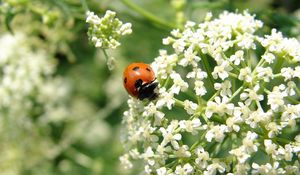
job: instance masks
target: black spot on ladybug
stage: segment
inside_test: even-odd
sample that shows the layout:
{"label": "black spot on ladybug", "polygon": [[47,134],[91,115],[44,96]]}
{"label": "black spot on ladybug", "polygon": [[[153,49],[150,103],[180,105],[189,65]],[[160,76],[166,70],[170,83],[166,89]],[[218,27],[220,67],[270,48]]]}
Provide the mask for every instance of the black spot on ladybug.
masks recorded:
{"label": "black spot on ladybug", "polygon": [[148,68],[145,69],[149,72],[150,72],[152,71]]}
{"label": "black spot on ladybug", "polygon": [[124,78],[124,82],[126,85],[127,81],[127,78]]}
{"label": "black spot on ladybug", "polygon": [[135,81],[135,88],[140,88],[141,87],[143,82],[142,79],[139,79]]}
{"label": "black spot on ladybug", "polygon": [[136,71],[140,68],[137,66],[135,67],[131,70]]}

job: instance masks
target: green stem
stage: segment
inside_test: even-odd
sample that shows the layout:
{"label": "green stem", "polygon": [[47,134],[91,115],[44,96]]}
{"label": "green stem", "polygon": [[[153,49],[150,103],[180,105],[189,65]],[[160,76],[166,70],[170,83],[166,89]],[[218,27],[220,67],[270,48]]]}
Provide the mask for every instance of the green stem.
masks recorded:
{"label": "green stem", "polygon": [[179,107],[184,108],[184,102],[178,99],[174,98],[173,98],[175,101],[175,105]]}
{"label": "green stem", "polygon": [[89,10],[86,0],[80,0],[81,3],[83,8],[86,12],[89,11]]}
{"label": "green stem", "polygon": [[280,72],[280,68],[282,65],[284,61],[284,58],[280,57],[280,59],[279,57],[273,69],[273,71],[274,73],[279,72]]}
{"label": "green stem", "polygon": [[240,87],[239,88],[239,89],[235,91],[235,93],[230,97],[229,102],[231,102],[235,96],[236,96],[245,88],[245,84],[244,84]]}
{"label": "green stem", "polygon": [[107,62],[109,59],[109,57],[105,49],[102,49],[104,55]]}
{"label": "green stem", "polygon": [[153,14],[138,6],[129,0],[122,0],[122,1],[124,4],[138,13],[143,16],[150,21],[159,25],[162,26],[172,29],[180,27],[172,23],[170,23],[158,17]]}
{"label": "green stem", "polygon": [[209,87],[210,85],[209,89],[213,90],[214,88],[214,83],[213,78],[211,72],[212,74],[212,69],[211,71],[210,66],[208,62],[207,57],[206,55],[202,55],[202,59],[205,71],[206,71],[208,76],[209,82]]}
{"label": "green stem", "polygon": [[296,88],[294,88],[296,92],[300,97],[300,92],[299,88],[295,85],[294,87]]}
{"label": "green stem", "polygon": [[237,79],[238,77],[239,76],[231,72],[229,72],[229,75],[232,77]]}

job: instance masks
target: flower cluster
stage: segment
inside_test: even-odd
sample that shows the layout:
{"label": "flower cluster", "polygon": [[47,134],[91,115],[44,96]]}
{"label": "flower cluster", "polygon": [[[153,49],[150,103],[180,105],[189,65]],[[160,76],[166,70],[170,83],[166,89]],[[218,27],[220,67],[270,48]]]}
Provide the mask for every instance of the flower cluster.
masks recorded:
{"label": "flower cluster", "polygon": [[160,85],[158,99],[150,102],[144,102],[132,98],[128,100],[129,110],[124,112],[123,124],[125,128],[123,139],[127,151],[120,159],[125,168],[130,168],[134,166],[134,160],[143,160],[144,174],[172,175],[201,174],[207,175],[224,174],[236,175],[249,174],[299,174],[300,142],[299,124],[300,112],[299,66],[300,44],[296,39],[287,38],[273,28],[270,35],[261,36],[256,33],[263,27],[263,23],[245,10],[242,14],[236,13],[223,12],[218,18],[212,20],[212,14],[208,13],[203,23],[197,24],[190,21],[186,23],[184,30],[174,29],[169,37],[163,40],[163,44],[172,46],[174,53],[168,54],[166,50],[161,50],[159,55],[152,64]]}
{"label": "flower cluster", "polygon": [[[97,146],[109,135],[110,129],[106,123],[101,120],[97,121],[91,120],[96,112],[86,100],[71,97],[70,89],[71,85],[67,79],[59,76],[54,76],[56,68],[56,62],[46,50],[42,48],[40,42],[35,36],[29,36],[22,32],[16,30],[14,35],[7,33],[0,34],[0,68],[1,72],[0,77],[0,141],[1,155],[0,174],[21,174],[26,170],[31,169],[38,166],[42,169],[51,166],[56,157],[66,151],[75,141],[82,140],[89,147]],[[57,129],[63,122],[64,128],[63,133],[59,139],[55,140],[48,134],[58,130]],[[91,159],[89,165],[95,164]],[[76,156],[79,154],[75,153],[72,155]],[[63,161],[69,163],[68,159]]]}
{"label": "flower cluster", "polygon": [[92,12],[88,11],[87,14],[86,22],[90,25],[88,29],[88,35],[89,39],[95,46],[100,48],[107,49],[109,48],[114,49],[120,45],[119,41],[121,37],[121,36],[130,34],[132,32],[130,23],[126,23],[124,24],[117,18],[116,17],[116,13],[112,11],[108,10],[105,14],[104,17],[100,18]]}

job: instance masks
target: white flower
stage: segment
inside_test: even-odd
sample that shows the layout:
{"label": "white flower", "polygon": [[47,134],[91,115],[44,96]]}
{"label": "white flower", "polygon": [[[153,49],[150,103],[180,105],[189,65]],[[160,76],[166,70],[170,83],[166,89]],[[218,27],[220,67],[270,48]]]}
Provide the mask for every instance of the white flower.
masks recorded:
{"label": "white flower", "polygon": [[229,60],[235,64],[235,65],[239,65],[241,61],[244,61],[244,51],[242,50],[238,50],[234,55],[230,56]]}
{"label": "white flower", "polygon": [[261,66],[257,67],[257,70],[256,68],[258,78],[261,79],[266,82],[269,82],[271,78],[272,80],[273,76],[273,75],[271,67],[259,67]]}
{"label": "white flower", "polygon": [[243,121],[241,117],[237,116],[239,117],[231,117],[227,118],[226,123],[226,124],[228,127],[229,131],[234,130],[236,132],[238,132],[240,130],[240,126],[237,124],[240,123]]}
{"label": "white flower", "polygon": [[251,128],[255,128],[260,124],[265,124],[270,121],[271,117],[274,114],[270,111],[265,112],[260,109],[259,109],[255,111],[252,111],[249,115],[245,120],[245,123],[249,125]]}
{"label": "white flower", "polygon": [[159,53],[161,55],[154,59],[156,60],[151,64],[151,66],[157,77],[159,77],[163,79],[167,79],[170,74],[172,73],[173,69],[173,68],[176,64],[178,60],[178,56],[176,54],[168,55],[166,50],[160,50]]}
{"label": "white flower", "polygon": [[191,157],[191,152],[190,154],[189,147],[187,145],[184,145],[180,146],[175,152],[174,150],[174,155],[176,155],[178,157]]}
{"label": "white flower", "polygon": [[215,175],[218,173],[216,172],[223,173],[224,173],[226,169],[226,167],[225,163],[216,161],[215,160],[212,164],[208,165],[206,170],[204,171],[204,175]]}
{"label": "white flower", "polygon": [[286,81],[292,79],[290,78],[294,78],[293,77],[294,70],[292,68],[288,67],[285,67],[281,69],[281,74],[285,79],[284,80]]}
{"label": "white flower", "polygon": [[163,138],[163,141],[161,143],[162,146],[164,146],[168,144],[169,143],[171,143],[174,148],[175,149],[179,149],[179,145],[177,141],[181,140],[182,138],[181,134],[177,133],[175,133],[175,129],[176,130],[178,126],[178,122],[176,121],[172,121],[170,125],[166,129],[162,127],[159,129],[162,134]]}
{"label": "white flower", "polygon": [[218,142],[222,142],[225,137],[225,133],[228,132],[228,127],[225,125],[214,125],[216,126],[212,126],[211,129],[209,129],[205,136],[206,140],[209,142],[211,142],[213,138]]}
{"label": "white flower", "polygon": [[183,104],[184,104],[184,108],[189,115],[190,115],[194,114],[196,110],[198,107],[198,105],[197,104],[192,102],[193,101],[185,100]]}
{"label": "white flower", "polygon": [[206,88],[205,87],[204,82],[202,80],[207,77],[207,73],[203,71],[199,68],[194,68],[193,71],[188,73],[186,77],[189,78],[194,78],[195,80],[194,85],[195,85],[194,89],[196,93],[196,95],[202,96],[206,94],[207,92]]}
{"label": "white flower", "polygon": [[213,113],[216,113],[223,117],[224,114],[228,114],[231,115],[233,113],[234,105],[235,104],[229,103],[228,104],[229,100],[228,97],[225,96],[221,99],[218,95],[215,99],[215,102],[211,101],[208,102],[207,105],[205,113],[205,115],[209,118],[211,117]]}
{"label": "white flower", "polygon": [[232,90],[231,92],[232,85],[230,81],[228,80],[223,81],[225,82],[220,83],[216,83],[215,82],[214,87],[216,90],[220,90],[220,95],[224,97],[227,97],[225,96],[230,97],[232,94]]}
{"label": "white flower", "polygon": [[195,160],[196,163],[202,170],[206,168],[208,164],[209,159],[210,161],[209,153],[206,151],[205,151],[203,147],[198,147],[195,151],[195,152],[197,156],[197,158]]}
{"label": "white flower", "polygon": [[193,134],[193,135],[196,134],[197,134],[197,130],[202,129],[200,128],[201,124],[201,122],[197,117],[196,119],[190,120],[181,120],[179,123],[181,129],[187,132],[189,132]]}
{"label": "white flower", "polygon": [[258,147],[256,147],[260,144],[256,143],[256,140],[258,136],[256,133],[248,131],[245,138],[243,140],[243,146],[247,153],[250,154],[257,151],[258,149]]}
{"label": "white flower", "polygon": [[274,160],[277,156],[277,152],[276,148],[277,150],[277,145],[271,142],[273,141],[267,139],[265,141],[264,139],[265,150],[267,154],[271,155],[271,156]]}
{"label": "white flower", "polygon": [[264,99],[263,95],[259,94],[258,92],[260,88],[259,85],[257,85],[251,89],[245,89],[243,93],[241,93],[240,98],[245,101],[245,104],[249,106],[252,102],[253,101],[262,101]]}
{"label": "white flower", "polygon": [[262,59],[264,59],[267,63],[272,64],[273,63],[275,59],[275,55],[269,52],[265,53],[263,56],[262,54]]}
{"label": "white flower", "polygon": [[133,165],[129,159],[129,155],[127,154],[125,154],[119,158],[120,161],[122,165],[125,169],[129,169],[133,167]]}
{"label": "white flower", "polygon": [[281,125],[284,127],[288,126],[286,125],[295,126],[296,122],[295,120],[298,118],[300,118],[300,104],[296,105],[294,105],[288,104],[284,106],[284,108],[281,118]]}
{"label": "white flower", "polygon": [[285,173],[284,169],[280,168],[279,167],[279,162],[274,162],[273,166],[269,163],[268,163],[264,165],[259,165],[255,163],[252,164],[252,174],[257,175],[255,174],[266,175],[278,175],[285,174]]}
{"label": "white flower", "polygon": [[180,175],[187,175],[192,174],[194,170],[192,166],[188,163],[186,163],[183,167],[180,165],[176,166],[175,174]]}
{"label": "white flower", "polygon": [[167,173],[167,169],[164,167],[162,167],[156,170],[156,171],[158,175],[166,175]]}
{"label": "white flower", "polygon": [[251,156],[246,152],[245,147],[241,146],[241,147],[234,149],[228,152],[231,154],[237,157],[238,160],[240,164],[246,163],[244,162]]}
{"label": "white flower", "polygon": [[108,10],[107,10],[104,16],[105,17],[100,18],[92,12],[88,11],[87,14],[86,22],[90,25],[88,29],[88,35],[89,39],[95,46],[96,47],[100,47],[105,49],[110,48],[114,49],[120,45],[119,40],[123,35],[131,34],[132,30],[131,29],[131,24],[129,23],[123,24],[119,19],[115,18],[116,14],[115,12]]}
{"label": "white flower", "polygon": [[225,61],[222,61],[219,65],[215,67],[213,72],[212,73],[213,78],[216,79],[219,77],[220,78],[223,80],[229,76],[229,72],[233,69],[232,68],[229,63],[230,62],[223,60]]}
{"label": "white flower", "polygon": [[169,110],[173,108],[171,107],[175,104],[175,100],[173,98],[174,95],[172,94],[174,93],[168,92],[167,93],[165,88],[160,88],[159,91],[159,98],[156,104],[156,107],[159,108],[164,107],[162,106],[167,106],[167,107]]}
{"label": "white flower", "polygon": [[188,65],[192,65],[193,67],[197,67],[199,60],[200,62],[200,57],[197,56],[197,52],[194,51],[194,47],[193,45],[188,48],[188,49],[184,51],[184,58],[181,59],[178,64],[185,67]]}
{"label": "white flower", "polygon": [[283,127],[279,125],[275,122],[271,122],[266,125],[266,129],[270,132],[268,132],[268,137],[271,138],[275,137],[275,136],[281,132],[282,128]]}
{"label": "white flower", "polygon": [[165,115],[164,113],[158,110],[157,109],[157,108],[154,103],[150,102],[152,103],[150,103],[144,108],[145,112],[144,110],[143,115],[144,117],[153,116],[154,116],[155,120],[155,124],[157,125],[161,125],[160,124],[163,119]]}
{"label": "white flower", "polygon": [[188,87],[188,84],[181,78],[180,74],[177,73],[173,71],[170,76],[174,83],[170,89],[170,92],[174,94],[179,94],[180,91],[186,91]]}
{"label": "white flower", "polygon": [[281,109],[282,107],[283,109],[284,103],[284,97],[288,96],[287,95],[287,94],[285,90],[285,86],[286,85],[282,84],[281,85],[273,87],[272,93],[271,91],[269,95],[268,93],[268,103],[266,104],[270,105],[271,109],[276,112],[277,111]]}
{"label": "white flower", "polygon": [[240,69],[240,73],[238,77],[239,80],[243,80],[249,83],[252,82],[253,78],[252,75],[251,68],[247,67],[245,68]]}

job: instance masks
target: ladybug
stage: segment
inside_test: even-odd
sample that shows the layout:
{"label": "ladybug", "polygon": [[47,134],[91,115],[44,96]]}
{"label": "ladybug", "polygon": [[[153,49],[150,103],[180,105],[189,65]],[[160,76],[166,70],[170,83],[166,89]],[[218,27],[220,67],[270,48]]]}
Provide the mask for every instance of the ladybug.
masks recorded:
{"label": "ladybug", "polygon": [[156,79],[155,74],[153,70],[150,66],[149,64],[141,63],[133,63],[129,65],[128,65],[123,74],[123,83],[125,88],[129,94],[130,95],[141,100],[146,99],[153,100],[157,98],[158,96],[157,92],[158,83],[153,81],[157,80]]}

